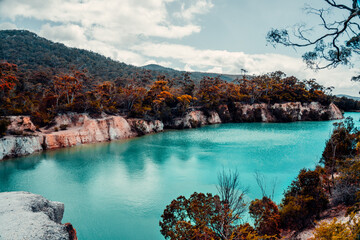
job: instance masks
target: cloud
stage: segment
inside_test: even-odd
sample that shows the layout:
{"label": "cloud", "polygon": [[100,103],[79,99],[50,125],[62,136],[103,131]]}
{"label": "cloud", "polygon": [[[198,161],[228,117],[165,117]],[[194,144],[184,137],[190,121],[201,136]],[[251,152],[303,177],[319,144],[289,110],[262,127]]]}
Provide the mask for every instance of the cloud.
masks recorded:
{"label": "cloud", "polygon": [[301,79],[309,79],[316,78],[320,84],[336,87],[334,93],[345,93],[357,96],[360,88],[360,83],[351,82],[350,78],[356,74],[356,70],[345,67],[339,67],[335,69],[318,71],[318,72],[308,69],[301,59],[278,54],[247,54],[243,52],[234,52],[219,50],[200,50],[190,46],[181,45],[177,44],[161,43],[156,44],[152,43],[145,43],[132,47],[134,51],[140,52],[147,57],[166,60],[172,59],[180,62],[184,64],[187,71],[198,71],[233,74],[240,74],[242,69],[246,69],[251,74],[262,74],[279,70],[284,72],[288,75],[293,75]]}
{"label": "cloud", "polygon": [[193,20],[195,16],[199,14],[203,14],[207,13],[210,9],[214,7],[214,4],[209,0],[200,0],[196,1],[192,1],[190,5],[187,8],[184,2],[181,6],[181,11],[174,14],[176,17],[184,19],[189,21]]}
{"label": "cloud", "polygon": [[0,23],[0,30],[8,30],[17,29],[17,26],[15,24],[8,22],[2,22],[4,23]]}
{"label": "cloud", "polygon": [[40,31],[40,35],[46,36],[51,39],[55,41],[60,41],[64,43],[70,43],[70,45],[74,42],[83,42],[87,41],[87,37],[85,36],[85,32],[84,28],[81,28],[80,26],[72,24],[68,24],[55,26],[51,26],[50,24],[46,24],[42,26]]}
{"label": "cloud", "polygon": [[[100,33],[112,33],[116,36],[123,35],[142,35],[150,37],[173,38],[181,38],[200,31],[200,26],[191,23],[183,24],[174,24],[171,19],[167,4],[175,0],[109,0],[105,1],[99,0],[50,0],[46,1],[38,0],[4,0],[0,5],[0,14],[4,17],[15,19],[18,17],[33,18],[38,20],[49,21],[58,25],[77,25],[82,28],[85,28],[90,35],[95,38],[101,37]],[[191,7],[185,11],[184,19],[204,12],[201,10],[196,10]],[[197,0],[194,6],[200,7],[204,5],[210,5],[202,0]]]}

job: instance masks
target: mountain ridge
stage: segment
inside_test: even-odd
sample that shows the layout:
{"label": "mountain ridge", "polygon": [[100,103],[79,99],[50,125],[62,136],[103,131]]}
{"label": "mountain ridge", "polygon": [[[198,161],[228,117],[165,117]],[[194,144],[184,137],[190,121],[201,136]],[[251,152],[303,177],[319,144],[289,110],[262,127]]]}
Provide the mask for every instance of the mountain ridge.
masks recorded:
{"label": "mountain ridge", "polygon": [[[55,70],[54,74],[61,72],[67,72],[70,68],[74,68],[78,70],[86,69],[96,79],[107,81],[115,81],[116,79],[133,78],[137,75],[149,71],[154,80],[158,75],[165,75],[170,79],[174,78],[181,79],[186,71],[180,71],[154,64],[150,64],[142,67],[124,63],[110,58],[89,50],[69,47],[62,43],[51,41],[27,30],[0,30],[0,59],[7,62],[17,64],[22,71],[38,71],[44,69],[50,69]],[[193,81],[200,81],[204,76],[214,77],[221,76],[222,80],[231,81],[236,79],[239,75],[232,75],[212,73],[194,72],[189,72]]]}

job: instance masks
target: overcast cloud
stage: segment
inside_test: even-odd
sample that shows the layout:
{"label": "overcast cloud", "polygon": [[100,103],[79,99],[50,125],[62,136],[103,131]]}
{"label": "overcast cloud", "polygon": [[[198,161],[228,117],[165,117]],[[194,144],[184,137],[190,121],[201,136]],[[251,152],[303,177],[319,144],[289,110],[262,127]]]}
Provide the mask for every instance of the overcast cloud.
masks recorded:
{"label": "overcast cloud", "polygon": [[[296,53],[284,55],[277,54],[277,50],[272,48],[265,53],[257,54],[248,54],[246,48],[234,51],[227,44],[222,44],[221,39],[229,36],[238,29],[229,29],[229,35],[219,36],[219,43],[215,48],[205,48],[201,42],[211,42],[210,38],[204,34],[216,25],[207,23],[215,20],[209,17],[224,0],[109,0],[105,1],[99,0],[2,0],[0,4],[0,29],[29,29],[50,40],[61,42],[69,46],[87,49],[126,63],[140,66],[150,63],[157,63],[164,66],[182,70],[189,70],[236,74],[242,69],[248,70],[250,74],[257,74],[280,70],[300,78],[317,78],[319,82],[328,86],[336,86],[336,92],[357,95],[360,88],[358,84],[349,81],[350,77],[356,73],[354,69],[340,68],[333,70],[326,70],[315,73],[307,68]],[[261,29],[261,26],[255,22],[248,22],[244,19],[238,22],[239,26],[246,25]],[[226,11],[217,22],[226,22]],[[252,42],[262,48],[266,43],[259,44],[258,38]],[[242,7],[250,6],[250,0],[245,0]],[[283,0],[276,0],[274,4],[281,2]],[[219,33],[225,30],[219,28]],[[263,0],[255,0],[259,3]],[[270,29],[262,29],[264,32]],[[246,36],[252,41],[250,36]],[[228,8],[233,7],[229,4]],[[216,28],[212,31],[217,32]]]}

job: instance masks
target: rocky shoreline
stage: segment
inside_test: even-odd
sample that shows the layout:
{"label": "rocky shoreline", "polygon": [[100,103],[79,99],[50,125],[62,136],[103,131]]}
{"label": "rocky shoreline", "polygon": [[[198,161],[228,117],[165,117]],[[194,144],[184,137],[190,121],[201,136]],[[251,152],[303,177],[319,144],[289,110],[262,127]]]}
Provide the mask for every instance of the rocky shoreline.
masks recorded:
{"label": "rocky shoreline", "polygon": [[162,132],[165,129],[178,129],[195,128],[207,125],[234,122],[283,122],[306,121],[335,120],[344,118],[341,112],[332,102],[328,107],[315,102],[310,103],[290,102],[279,104],[247,104],[235,103],[231,106],[223,105],[219,107],[216,111],[209,111],[193,110],[188,112],[184,117],[176,118],[169,122],[164,122],[157,120],[147,121],[142,119],[126,118],[119,116],[114,116],[104,115],[99,118],[93,118],[86,114],[70,113],[56,116],[52,127],[37,129],[28,116],[10,116],[11,123],[7,131],[8,135],[0,139],[0,160],[28,155],[40,151],[74,146],[82,144],[101,142],[124,139],[140,136],[152,133]]}
{"label": "rocky shoreline", "polygon": [[0,195],[0,239],[4,240],[21,239],[28,240],[33,239],[46,240],[44,239],[63,240],[77,240],[76,231],[70,223],[61,224],[64,212],[64,203],[50,201],[41,196],[27,192],[2,192]]}

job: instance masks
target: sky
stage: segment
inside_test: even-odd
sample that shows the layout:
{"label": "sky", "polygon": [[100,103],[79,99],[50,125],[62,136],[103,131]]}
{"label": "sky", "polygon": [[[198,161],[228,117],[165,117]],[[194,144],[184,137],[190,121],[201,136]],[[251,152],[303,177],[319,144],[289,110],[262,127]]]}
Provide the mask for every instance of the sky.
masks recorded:
{"label": "sky", "polygon": [[50,40],[63,43],[70,47],[75,47],[94,51],[116,60],[137,66],[141,66],[149,64],[157,64],[179,70],[211,72],[227,74],[239,74],[243,68],[250,74],[260,74],[280,70],[289,75],[293,75],[301,79],[309,79],[314,78],[323,85],[335,87],[334,94],[347,94],[355,96],[359,96],[360,84],[350,81],[351,77],[359,73],[358,68],[340,67],[333,69],[315,72],[307,68],[300,57],[305,50],[283,47],[279,46],[275,48],[267,43],[265,38],[268,31],[274,28],[290,27],[298,23],[313,25],[318,23],[317,18],[308,15],[304,9],[309,3],[313,7],[327,7],[323,1],[301,0],[144,0],[0,0],[0,29],[26,29]]}

